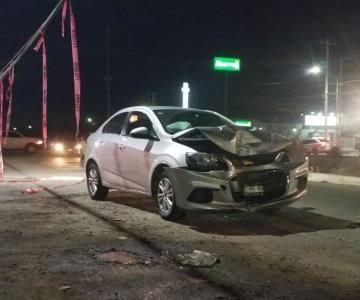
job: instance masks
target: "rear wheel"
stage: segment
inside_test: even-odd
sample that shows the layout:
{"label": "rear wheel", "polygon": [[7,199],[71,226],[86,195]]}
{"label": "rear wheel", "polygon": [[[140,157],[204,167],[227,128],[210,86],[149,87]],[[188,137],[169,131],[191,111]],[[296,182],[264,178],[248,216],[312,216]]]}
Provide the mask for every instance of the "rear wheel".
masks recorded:
{"label": "rear wheel", "polygon": [[155,198],[157,202],[158,210],[161,217],[166,220],[176,220],[180,218],[184,215],[184,212],[179,209],[176,204],[176,199],[173,184],[170,178],[166,176],[164,172],[161,172],[156,182],[156,189]]}
{"label": "rear wheel", "polygon": [[103,200],[106,196],[108,193],[108,188],[103,186],[102,183],[100,172],[97,165],[94,163],[90,163],[87,168],[86,172],[87,186],[89,196],[94,200]]}

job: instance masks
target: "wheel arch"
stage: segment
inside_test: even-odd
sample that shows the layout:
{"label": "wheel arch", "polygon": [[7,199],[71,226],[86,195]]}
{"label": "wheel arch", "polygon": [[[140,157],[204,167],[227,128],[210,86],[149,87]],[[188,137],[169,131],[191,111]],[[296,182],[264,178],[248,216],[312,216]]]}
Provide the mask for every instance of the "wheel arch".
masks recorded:
{"label": "wheel arch", "polygon": [[97,165],[95,166],[98,166],[97,162],[92,158],[89,158],[86,163],[85,170],[86,171],[87,171],[90,164],[93,163]]}
{"label": "wheel arch", "polygon": [[164,168],[169,167],[169,165],[165,163],[160,163],[154,170],[151,177],[151,193],[152,197],[155,197],[156,192],[156,188],[155,183],[156,185],[156,180],[159,175],[164,169]]}

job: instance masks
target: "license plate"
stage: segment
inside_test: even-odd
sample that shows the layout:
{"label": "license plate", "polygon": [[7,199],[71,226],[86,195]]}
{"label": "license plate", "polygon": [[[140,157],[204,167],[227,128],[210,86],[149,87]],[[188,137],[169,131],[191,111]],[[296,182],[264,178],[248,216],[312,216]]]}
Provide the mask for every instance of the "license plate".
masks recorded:
{"label": "license plate", "polygon": [[244,185],[243,190],[244,197],[245,196],[256,196],[263,195],[264,193],[264,189],[263,185]]}

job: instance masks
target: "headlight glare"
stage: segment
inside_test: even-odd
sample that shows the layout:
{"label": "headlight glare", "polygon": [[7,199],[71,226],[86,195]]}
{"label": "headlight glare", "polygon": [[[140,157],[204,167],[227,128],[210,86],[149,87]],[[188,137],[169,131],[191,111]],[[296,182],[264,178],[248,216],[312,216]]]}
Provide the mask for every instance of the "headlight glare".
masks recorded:
{"label": "headlight glare", "polygon": [[55,143],[54,146],[54,150],[57,152],[63,152],[64,150],[64,145],[61,143]]}

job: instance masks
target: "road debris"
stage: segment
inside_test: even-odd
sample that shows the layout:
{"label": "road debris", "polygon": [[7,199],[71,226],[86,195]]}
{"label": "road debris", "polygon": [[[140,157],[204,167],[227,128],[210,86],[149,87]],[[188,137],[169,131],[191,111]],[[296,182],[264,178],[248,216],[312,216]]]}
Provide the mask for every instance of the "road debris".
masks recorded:
{"label": "road debris", "polygon": [[177,261],[183,265],[193,266],[198,267],[213,267],[216,263],[220,261],[219,258],[212,254],[198,250],[194,250],[192,253],[182,254],[180,254],[176,255],[176,257]]}
{"label": "road debris", "polygon": [[61,291],[65,291],[71,289],[71,286],[69,285],[62,285],[64,286],[60,286],[58,290]]}
{"label": "road debris", "polygon": [[21,193],[24,194],[34,194],[40,192],[40,190],[35,188],[25,188],[21,190]]}

